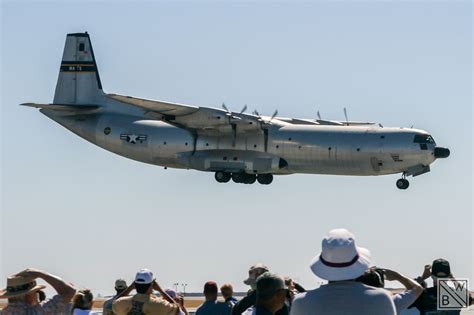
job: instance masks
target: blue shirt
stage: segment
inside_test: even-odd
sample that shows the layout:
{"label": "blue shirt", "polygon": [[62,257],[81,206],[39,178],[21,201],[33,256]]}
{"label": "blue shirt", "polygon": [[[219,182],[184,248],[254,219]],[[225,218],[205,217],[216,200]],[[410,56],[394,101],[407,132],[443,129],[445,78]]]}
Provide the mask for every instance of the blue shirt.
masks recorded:
{"label": "blue shirt", "polygon": [[206,301],[197,309],[195,314],[198,315],[230,315],[231,309],[230,305],[228,303],[224,303],[215,301]]}

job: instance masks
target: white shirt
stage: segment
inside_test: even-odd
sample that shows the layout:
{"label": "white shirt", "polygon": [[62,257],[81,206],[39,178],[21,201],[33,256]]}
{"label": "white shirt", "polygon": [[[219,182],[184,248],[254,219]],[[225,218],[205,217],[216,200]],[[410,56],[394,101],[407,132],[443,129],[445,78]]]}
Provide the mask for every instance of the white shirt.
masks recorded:
{"label": "white shirt", "polygon": [[401,293],[397,294],[393,296],[394,303],[398,314],[405,310],[416,301],[417,297],[416,292],[415,290],[408,290]]}
{"label": "white shirt", "polygon": [[383,289],[371,287],[355,281],[339,281],[323,285],[316,289],[297,295],[292,304],[290,315],[313,315],[311,314],[338,315],[346,314],[355,315],[396,315],[396,309],[391,294]]}

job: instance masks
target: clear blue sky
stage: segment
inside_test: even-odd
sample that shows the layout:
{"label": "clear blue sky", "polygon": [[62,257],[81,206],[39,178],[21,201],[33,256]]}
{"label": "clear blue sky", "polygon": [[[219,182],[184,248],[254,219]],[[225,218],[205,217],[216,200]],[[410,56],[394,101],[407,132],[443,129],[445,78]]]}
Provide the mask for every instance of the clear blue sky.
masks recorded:
{"label": "clear blue sky", "polygon": [[[424,265],[441,256],[451,261],[455,276],[473,278],[472,153],[472,8],[470,2],[345,2],[287,3],[159,2],[48,2],[4,1],[1,8],[2,205],[1,287],[7,275],[32,265],[58,274],[81,287],[90,287],[97,293],[109,293],[117,276],[131,279],[138,268],[151,267],[164,287],[176,282],[188,282],[188,290],[197,291],[208,279],[232,283],[240,291],[249,266],[261,260],[276,272],[294,277],[310,288],[319,281],[309,272],[310,259],[319,252],[321,238],[330,228],[345,227],[353,231],[359,244],[370,249],[376,265],[391,268],[411,276],[419,275]],[[451,158],[433,163],[431,173],[412,179],[409,191],[398,191],[395,186],[397,176],[361,177],[302,175],[278,177],[270,187],[215,183],[212,173],[165,169],[128,160],[103,150],[70,133],[35,110],[17,105],[26,101],[52,102],[66,33],[89,31],[105,91],[177,102],[218,107],[223,102],[238,111],[244,104],[270,115],[276,107],[282,116],[315,117],[318,108],[325,119],[343,119],[343,106],[348,109],[350,119],[382,122],[384,126],[412,126],[430,131],[438,144],[452,149]]]}

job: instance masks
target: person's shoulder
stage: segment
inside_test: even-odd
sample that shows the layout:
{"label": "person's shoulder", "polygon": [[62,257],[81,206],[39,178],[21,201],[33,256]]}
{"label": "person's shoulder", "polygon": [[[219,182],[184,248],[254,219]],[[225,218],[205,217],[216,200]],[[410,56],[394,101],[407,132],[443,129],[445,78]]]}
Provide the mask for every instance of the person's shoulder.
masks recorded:
{"label": "person's shoulder", "polygon": [[387,289],[374,287],[366,285],[362,283],[360,283],[361,287],[362,290],[372,297],[376,297],[392,299],[393,295]]}
{"label": "person's shoulder", "polygon": [[300,306],[304,305],[310,301],[311,300],[312,301],[316,298],[319,293],[318,289],[312,289],[314,290],[309,290],[305,292],[303,292],[296,294],[293,300],[292,305],[293,306],[295,305]]}
{"label": "person's shoulder", "polygon": [[112,297],[104,301],[103,305],[104,307],[109,305],[113,305],[112,304],[114,300],[114,298]]}
{"label": "person's shoulder", "polygon": [[118,307],[119,308],[132,303],[133,296],[123,296],[125,297],[121,297],[112,301],[112,308],[114,309]]}
{"label": "person's shoulder", "polygon": [[117,299],[113,300],[113,304],[115,304],[119,302],[130,301],[133,299],[133,296],[123,296],[125,297],[121,297]]}

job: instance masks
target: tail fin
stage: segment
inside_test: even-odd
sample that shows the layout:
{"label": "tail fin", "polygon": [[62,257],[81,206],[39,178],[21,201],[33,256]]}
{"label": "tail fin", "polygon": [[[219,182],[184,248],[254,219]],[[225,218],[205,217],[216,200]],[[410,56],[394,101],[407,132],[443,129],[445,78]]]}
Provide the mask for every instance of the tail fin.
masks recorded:
{"label": "tail fin", "polygon": [[61,64],[59,76],[55,92],[54,100],[54,104],[93,104],[99,102],[103,95],[102,87],[89,35],[86,31],[85,33],[75,33],[67,35],[64,51]]}

